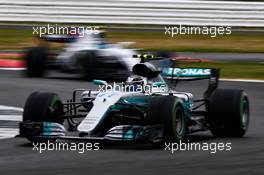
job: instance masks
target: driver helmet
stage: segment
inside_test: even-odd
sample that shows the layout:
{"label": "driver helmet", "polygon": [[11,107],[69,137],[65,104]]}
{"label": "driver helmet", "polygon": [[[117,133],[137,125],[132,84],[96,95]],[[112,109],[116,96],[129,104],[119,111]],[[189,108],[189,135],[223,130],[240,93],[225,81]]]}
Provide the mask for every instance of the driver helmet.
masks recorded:
{"label": "driver helmet", "polygon": [[[140,89],[145,88],[143,87],[147,85],[147,79],[144,77],[136,75],[134,75],[129,77],[128,78],[126,82],[131,85],[132,85],[133,90],[136,91],[138,89]],[[139,87],[140,86],[142,87]]]}

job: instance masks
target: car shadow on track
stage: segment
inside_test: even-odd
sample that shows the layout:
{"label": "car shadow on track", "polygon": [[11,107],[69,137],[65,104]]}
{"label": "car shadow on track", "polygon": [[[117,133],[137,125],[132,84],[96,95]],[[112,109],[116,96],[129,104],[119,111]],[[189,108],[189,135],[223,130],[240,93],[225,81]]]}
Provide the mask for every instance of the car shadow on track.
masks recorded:
{"label": "car shadow on track", "polygon": [[[166,150],[166,145],[170,144],[171,147],[173,143],[163,143],[154,145],[149,143],[144,143],[124,142],[118,142],[114,141],[112,142],[99,142],[99,149],[102,150],[116,150],[137,151],[148,151],[155,150],[159,151]],[[211,143],[223,143],[230,142],[231,140],[236,142],[239,141],[242,141],[249,138],[245,137],[241,138],[217,138],[211,135],[194,134],[196,135],[191,135],[185,138],[181,143],[187,143],[185,144],[196,143],[200,143],[202,146],[205,142],[208,146]],[[29,148],[32,149],[34,145],[28,141],[24,139],[23,138],[23,142],[17,142],[19,143],[15,146],[20,147],[27,149]],[[78,143],[91,143],[93,144],[97,142],[93,141],[82,141],[64,140],[62,141],[58,140],[57,143],[63,142],[64,143],[73,143],[71,142]]]}
{"label": "car shadow on track", "polygon": [[[140,143],[130,142],[112,141],[101,142],[103,141],[100,142],[100,149],[116,149],[135,150],[140,149],[138,150],[164,149],[164,143],[162,143],[158,145],[154,145],[150,143]],[[181,141],[184,143],[201,142],[211,142],[211,141],[216,139],[215,137],[207,135],[190,135],[192,136],[188,136],[185,140]],[[20,143],[19,142],[18,146],[23,147],[32,147],[33,144],[27,140],[23,140],[26,142]],[[76,141],[69,140],[65,141],[62,142],[88,142],[86,141]],[[95,141],[90,142],[93,143],[95,143]],[[56,141],[59,142],[61,141]]]}

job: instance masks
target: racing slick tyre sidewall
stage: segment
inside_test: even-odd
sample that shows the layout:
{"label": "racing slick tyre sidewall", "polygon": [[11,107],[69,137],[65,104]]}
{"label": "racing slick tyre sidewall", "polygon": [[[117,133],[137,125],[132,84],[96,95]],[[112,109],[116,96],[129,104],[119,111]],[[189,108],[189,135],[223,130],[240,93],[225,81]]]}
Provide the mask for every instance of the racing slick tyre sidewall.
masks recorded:
{"label": "racing slick tyre sidewall", "polygon": [[175,142],[179,143],[182,139],[183,140],[186,134],[187,126],[187,119],[182,105],[182,101],[177,97],[170,95],[168,96],[162,96],[154,97],[151,99],[147,115],[148,117],[147,119],[150,124],[156,124],[160,123],[164,125],[163,137],[165,142]]}
{"label": "racing slick tyre sidewall", "polygon": [[27,50],[25,54],[25,58],[24,58],[26,62],[27,71],[26,72],[28,77],[42,77],[44,74],[46,68],[46,64],[48,57],[48,49],[44,47],[32,47]]}
{"label": "racing slick tyre sidewall", "polygon": [[[62,120],[63,110],[63,106],[61,101],[57,95],[53,93],[45,93],[33,92],[28,98],[25,104],[23,114],[23,122],[52,122],[56,123],[63,124],[63,118]],[[51,141],[55,141],[55,139],[37,139],[33,137],[28,137],[27,139],[33,142],[43,142],[48,140]]]}
{"label": "racing slick tyre sidewall", "polygon": [[247,96],[242,90],[222,89],[216,89],[210,97],[209,99],[209,103],[207,107],[209,124],[210,124],[210,130],[213,135],[219,137],[242,137],[246,132],[248,128],[250,116],[249,111],[249,101]]}
{"label": "racing slick tyre sidewall", "polygon": [[92,51],[81,51],[76,54],[77,67],[79,67],[79,71],[81,76],[84,80],[93,80],[94,76],[95,78],[96,59],[96,53]]}

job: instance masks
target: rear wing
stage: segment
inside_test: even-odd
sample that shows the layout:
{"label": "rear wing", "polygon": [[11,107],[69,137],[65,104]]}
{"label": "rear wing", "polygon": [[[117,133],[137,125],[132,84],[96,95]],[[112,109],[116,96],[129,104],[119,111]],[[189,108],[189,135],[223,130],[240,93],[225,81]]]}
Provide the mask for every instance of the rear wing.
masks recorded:
{"label": "rear wing", "polygon": [[204,94],[205,98],[209,96],[218,86],[219,81],[220,71],[219,69],[211,68],[204,68],[190,67],[186,68],[174,67],[177,66],[177,60],[172,60],[171,58],[157,57],[153,56],[155,55],[143,54],[139,54],[133,56],[141,59],[141,63],[148,62],[149,62],[159,69],[161,73],[161,76],[171,81],[171,82],[176,84],[179,81],[187,81],[202,80],[207,79],[209,80],[209,84],[207,89]]}
{"label": "rear wing", "polygon": [[188,68],[178,68],[166,67],[168,68],[163,68],[161,75],[165,78],[172,81],[172,82],[183,81],[188,81],[201,80],[208,79],[209,81],[208,88],[205,92],[204,94],[205,98],[209,96],[218,86],[219,80],[220,71],[219,69],[211,68],[194,68],[196,67]]}
{"label": "rear wing", "polygon": [[168,79],[174,80],[191,80],[208,79],[213,75],[214,75],[217,70],[218,69],[206,68],[197,68],[193,67],[187,68],[178,68],[166,67],[168,68],[163,68],[162,75],[164,77]]}

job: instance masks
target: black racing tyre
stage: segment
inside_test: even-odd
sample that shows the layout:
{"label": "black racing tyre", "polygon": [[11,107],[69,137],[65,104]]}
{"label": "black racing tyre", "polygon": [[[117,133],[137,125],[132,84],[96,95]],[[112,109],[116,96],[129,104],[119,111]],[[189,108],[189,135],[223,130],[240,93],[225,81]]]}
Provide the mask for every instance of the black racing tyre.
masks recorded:
{"label": "black racing tyre", "polygon": [[32,47],[27,50],[25,54],[25,58],[24,58],[26,62],[27,72],[27,76],[32,77],[42,77],[44,74],[46,68],[46,64],[48,57],[48,49],[44,47]]}
{"label": "black racing tyre", "polygon": [[[26,102],[24,107],[23,118],[23,123],[33,122],[37,123],[38,122],[53,122],[61,124],[63,124],[63,117],[62,119],[63,113],[63,106],[61,101],[57,95],[53,93],[45,93],[33,92],[28,98]],[[29,141],[34,142],[45,142],[49,141],[52,142],[56,141],[56,138],[43,138],[35,137],[33,133],[32,134],[25,136]],[[20,127],[20,132],[24,132],[23,130],[25,129],[21,128]],[[34,131],[32,130],[32,132],[36,132]]]}
{"label": "black racing tyre", "polygon": [[96,56],[95,52],[87,51],[82,51],[78,53],[77,52],[76,58],[77,62],[77,66],[78,66],[81,77],[85,80],[93,80],[93,78],[95,78],[96,60]]}
{"label": "black racing tyre", "polygon": [[63,122],[62,116],[63,114],[63,106],[61,101],[57,95],[53,93],[45,93],[33,92],[28,98],[26,102],[24,107],[23,118],[23,122],[29,121],[30,122],[53,122],[62,124]]}
{"label": "black racing tyre", "polygon": [[210,126],[210,130],[213,135],[219,137],[242,137],[246,132],[248,128],[250,116],[249,109],[249,100],[247,96],[243,90],[223,89],[216,89],[213,93],[209,98],[209,102],[207,107],[208,115],[208,119]]}
{"label": "black racing tyre", "polygon": [[164,141],[167,142],[178,142],[181,140],[183,140],[186,134],[187,126],[187,119],[182,105],[182,101],[177,97],[170,95],[168,96],[162,96],[152,97],[149,106],[147,113],[147,119],[150,124],[158,124],[160,123],[164,125]]}

